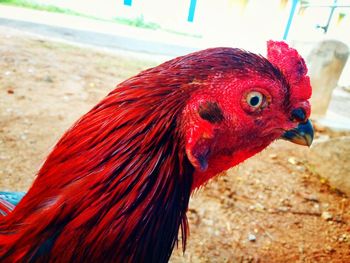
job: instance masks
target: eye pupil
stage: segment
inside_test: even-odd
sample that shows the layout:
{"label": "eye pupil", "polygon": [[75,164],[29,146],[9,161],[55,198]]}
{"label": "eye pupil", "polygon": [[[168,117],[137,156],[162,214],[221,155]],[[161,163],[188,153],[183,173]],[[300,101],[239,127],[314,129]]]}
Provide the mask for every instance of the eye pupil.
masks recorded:
{"label": "eye pupil", "polygon": [[251,98],[250,101],[250,105],[253,106],[257,106],[259,104],[260,100],[261,99],[257,96],[255,96]]}

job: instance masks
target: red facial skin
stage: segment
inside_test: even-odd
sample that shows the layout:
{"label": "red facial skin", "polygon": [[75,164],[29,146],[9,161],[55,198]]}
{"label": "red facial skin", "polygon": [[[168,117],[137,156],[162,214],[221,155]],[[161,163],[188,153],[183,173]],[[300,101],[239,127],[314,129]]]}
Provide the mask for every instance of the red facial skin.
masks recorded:
{"label": "red facial skin", "polygon": [[[0,221],[0,257],[2,262],[141,262],[167,262],[177,241],[178,231],[181,226],[183,246],[188,232],[186,213],[191,191],[207,182],[211,177],[241,162],[260,151],[282,135],[284,131],[295,127],[299,124],[291,119],[291,110],[301,106],[308,118],[311,111],[307,99],[312,95],[305,65],[298,53],[281,42],[268,42],[268,59],[237,49],[225,48],[208,49],[177,58],[145,71],[122,83],[64,134],[40,170],[32,187],[14,211]],[[264,95],[264,103],[255,111],[247,102],[247,93],[257,91]],[[284,54],[290,56],[289,60],[282,59]]]}
{"label": "red facial skin", "polygon": [[[205,92],[201,91],[193,94],[183,113],[186,133],[186,151],[192,164],[196,167],[192,189],[199,187],[216,175],[236,165],[264,149],[272,142],[280,137],[286,131],[294,128],[299,124],[291,119],[290,113],[293,109],[302,108],[308,118],[310,114],[310,105],[308,100],[311,96],[310,78],[306,76],[307,70],[304,60],[299,56],[296,50],[290,48],[283,42],[268,41],[268,57],[284,74],[288,83],[283,83],[264,78],[258,74],[250,74],[248,78],[238,78],[233,74],[215,74],[209,81],[213,87]],[[198,114],[198,107],[205,101],[217,102],[221,107],[225,117],[223,122],[213,124],[201,118]],[[256,110],[248,105],[246,95],[253,91],[258,91],[266,97],[266,105],[260,110]],[[209,151],[208,161],[207,167],[203,169],[196,159],[192,156],[191,152]],[[287,95],[289,97],[288,104],[284,103]],[[293,88],[286,89],[285,84]]]}

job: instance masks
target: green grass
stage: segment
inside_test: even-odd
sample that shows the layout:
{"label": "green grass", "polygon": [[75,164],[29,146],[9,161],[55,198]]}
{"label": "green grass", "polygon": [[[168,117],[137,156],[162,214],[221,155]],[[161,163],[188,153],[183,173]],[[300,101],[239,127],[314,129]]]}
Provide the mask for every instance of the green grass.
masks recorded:
{"label": "green grass", "polygon": [[135,19],[131,19],[116,17],[113,20],[118,23],[138,27],[152,29],[159,29],[161,28],[159,24],[151,22],[145,22],[143,16],[140,16]]}
{"label": "green grass", "polygon": [[36,3],[32,1],[20,0],[0,0],[0,3],[3,4],[10,5],[27,8],[44,11],[59,13],[62,13],[72,15],[82,16],[83,15],[79,13],[69,9],[61,8],[56,6],[50,5],[45,5]]}
{"label": "green grass", "polygon": [[57,6],[40,4],[33,1],[27,0],[0,0],[0,4],[3,4],[15,6],[32,9],[56,13],[60,13],[64,14],[78,16],[98,20],[103,21],[116,22],[120,24],[128,25],[137,27],[142,28],[155,29],[159,29],[160,27],[158,24],[150,22],[145,22],[142,15],[135,19],[130,19],[117,17],[112,20],[104,19],[89,15],[77,12],[70,9],[58,7]]}
{"label": "green grass", "polygon": [[158,24],[153,22],[148,22],[144,21],[144,17],[142,15],[134,19],[123,18],[121,17],[116,17],[111,20],[97,17],[81,13],[70,9],[58,7],[56,6],[37,3],[35,1],[25,0],[0,0],[0,4],[10,5],[20,7],[49,12],[58,13],[83,17],[96,20],[110,22],[114,22],[120,24],[141,28],[157,30],[155,29],[159,29],[171,33],[191,37],[199,38],[202,36],[195,34],[191,34],[163,28]]}

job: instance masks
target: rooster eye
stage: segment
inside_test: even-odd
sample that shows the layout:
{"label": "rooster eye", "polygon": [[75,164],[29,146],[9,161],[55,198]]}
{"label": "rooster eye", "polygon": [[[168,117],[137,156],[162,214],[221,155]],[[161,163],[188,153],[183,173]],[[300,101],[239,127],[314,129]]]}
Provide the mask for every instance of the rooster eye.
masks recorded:
{"label": "rooster eye", "polygon": [[262,93],[255,91],[248,93],[247,98],[246,96],[246,100],[248,104],[248,105],[254,108],[259,108],[262,104],[264,100],[264,95]]}

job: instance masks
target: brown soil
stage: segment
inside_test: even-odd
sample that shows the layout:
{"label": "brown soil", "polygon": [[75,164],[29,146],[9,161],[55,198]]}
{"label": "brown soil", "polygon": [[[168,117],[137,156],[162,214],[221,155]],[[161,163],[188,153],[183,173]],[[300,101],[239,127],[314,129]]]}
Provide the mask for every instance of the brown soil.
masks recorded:
{"label": "brown soil", "polygon": [[[313,170],[308,160],[309,149],[279,140],[265,151],[208,183],[205,187],[193,195],[188,214],[191,232],[186,252],[183,256],[180,248],[174,251],[171,262],[341,262],[350,262],[350,199],[331,188]],[[155,63],[110,54],[53,42],[6,28],[0,26],[0,190],[27,190],[34,178],[35,173],[53,145],[67,128],[80,116],[90,108],[120,81]],[[322,129],[323,134],[333,137],[345,135]]]}

